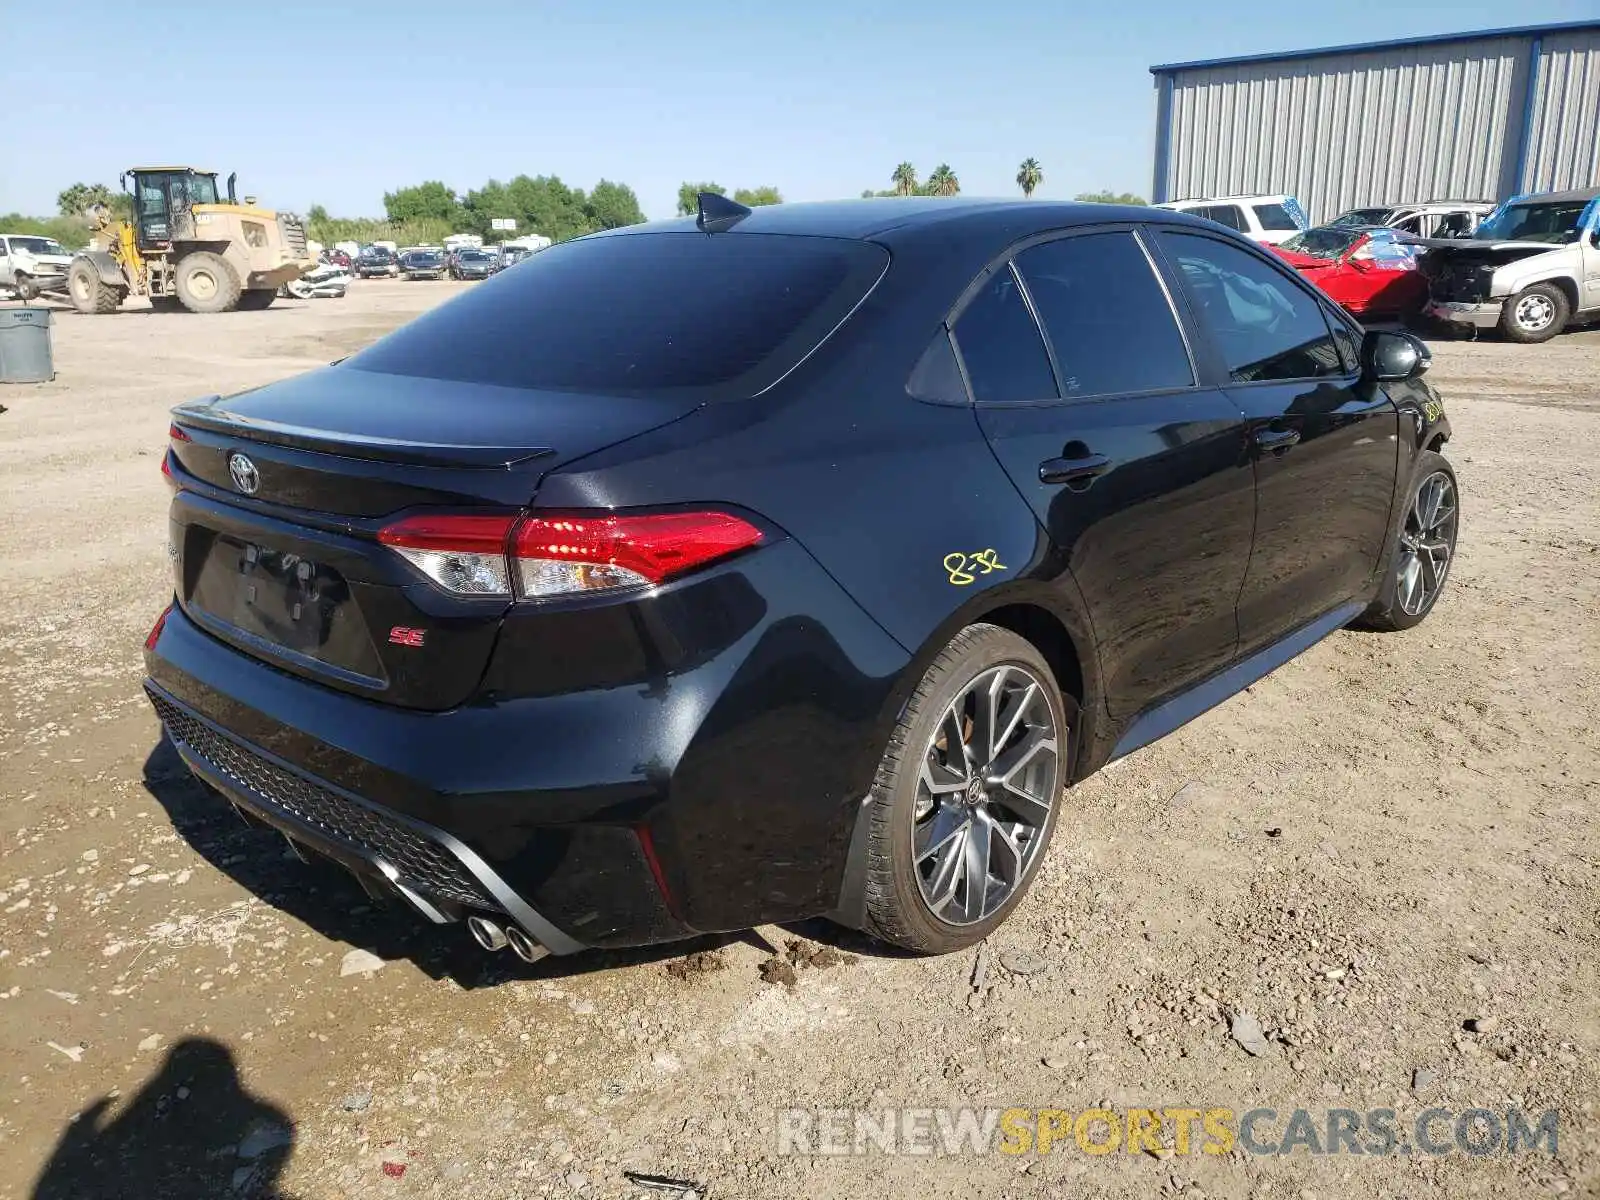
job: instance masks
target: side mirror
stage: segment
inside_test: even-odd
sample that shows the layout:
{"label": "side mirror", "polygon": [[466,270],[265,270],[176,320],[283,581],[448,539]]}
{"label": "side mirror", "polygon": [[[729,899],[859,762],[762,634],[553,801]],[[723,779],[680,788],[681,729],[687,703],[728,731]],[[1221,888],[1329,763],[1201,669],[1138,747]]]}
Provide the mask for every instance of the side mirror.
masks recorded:
{"label": "side mirror", "polygon": [[1368,258],[1353,256],[1347,260],[1350,266],[1358,271],[1365,272],[1372,270],[1373,266],[1372,260]]}
{"label": "side mirror", "polygon": [[1409,333],[1373,331],[1367,333],[1362,344],[1361,358],[1363,379],[1370,382],[1400,382],[1420,376],[1431,366],[1431,353],[1422,341]]}

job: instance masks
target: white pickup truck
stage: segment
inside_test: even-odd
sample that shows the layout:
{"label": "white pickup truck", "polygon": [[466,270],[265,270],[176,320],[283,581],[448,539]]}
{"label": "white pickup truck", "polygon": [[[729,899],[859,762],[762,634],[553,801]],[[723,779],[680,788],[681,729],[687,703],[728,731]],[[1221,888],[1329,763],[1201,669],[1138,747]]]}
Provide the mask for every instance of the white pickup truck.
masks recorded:
{"label": "white pickup truck", "polygon": [[1600,187],[1513,197],[1483,221],[1471,239],[1403,239],[1425,248],[1418,267],[1429,280],[1430,300],[1423,311],[1433,318],[1461,326],[1485,329],[1498,327],[1511,341],[1539,343],[1556,336],[1570,323],[1600,319]]}
{"label": "white pickup truck", "polygon": [[52,238],[36,235],[0,234],[0,287],[8,288],[20,299],[27,301],[38,295],[42,285],[60,287],[72,260],[72,254]]}

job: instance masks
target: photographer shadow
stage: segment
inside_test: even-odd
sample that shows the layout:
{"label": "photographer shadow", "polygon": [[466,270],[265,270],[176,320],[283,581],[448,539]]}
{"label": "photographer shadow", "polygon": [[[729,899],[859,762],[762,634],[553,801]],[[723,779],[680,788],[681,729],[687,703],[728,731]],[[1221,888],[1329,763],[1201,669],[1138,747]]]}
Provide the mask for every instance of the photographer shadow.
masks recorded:
{"label": "photographer shadow", "polygon": [[34,1184],[31,1200],[211,1200],[230,1195],[262,1200],[289,1200],[277,1184],[292,1155],[295,1131],[288,1114],[245,1089],[231,1051],[213,1039],[195,1037],[173,1045],[157,1074],[113,1117],[116,1100],[102,1096],[71,1121]]}

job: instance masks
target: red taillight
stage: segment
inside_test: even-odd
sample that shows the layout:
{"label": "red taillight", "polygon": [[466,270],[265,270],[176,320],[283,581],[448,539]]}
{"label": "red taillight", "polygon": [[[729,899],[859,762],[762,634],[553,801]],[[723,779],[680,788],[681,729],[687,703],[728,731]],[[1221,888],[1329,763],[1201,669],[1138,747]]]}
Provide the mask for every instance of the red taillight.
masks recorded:
{"label": "red taillight", "polygon": [[410,517],[379,531],[379,541],[393,548],[441,587],[455,594],[485,596],[510,596],[511,588],[506,553],[509,534],[518,517],[513,514],[489,515],[439,514]]}
{"label": "red taillight", "polygon": [[192,437],[174,422],[169,427],[169,440],[177,442],[192,442]]}
{"label": "red taillight", "polygon": [[172,606],[170,603],[159,615],[145,641],[145,649],[149,651],[154,649],[162,633],[165,624],[172,610]]}
{"label": "red taillight", "polygon": [[515,594],[532,599],[656,585],[759,543],[764,535],[757,527],[724,511],[627,515],[612,514],[464,515],[442,514],[409,517],[380,531],[378,540],[396,550],[448,592],[465,595],[504,596]]}
{"label": "red taillight", "polygon": [[516,559],[520,594],[532,598],[657,584],[760,543],[762,531],[732,514],[714,511],[639,515],[538,514],[527,517],[515,529],[512,551]]}

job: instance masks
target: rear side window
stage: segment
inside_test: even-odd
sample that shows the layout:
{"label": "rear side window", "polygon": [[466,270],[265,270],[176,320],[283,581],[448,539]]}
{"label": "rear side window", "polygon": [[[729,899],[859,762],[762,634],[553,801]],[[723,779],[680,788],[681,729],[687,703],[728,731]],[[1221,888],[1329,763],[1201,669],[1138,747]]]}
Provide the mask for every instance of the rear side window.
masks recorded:
{"label": "rear side window", "polygon": [[1301,227],[1287,208],[1282,203],[1265,203],[1252,206],[1261,228],[1266,231],[1283,232],[1297,232]]}
{"label": "rear side window", "polygon": [[1240,211],[1237,206],[1229,204],[1207,206],[1200,209],[1194,210],[1198,215],[1228,227],[1242,232],[1245,228]]}
{"label": "rear side window", "polygon": [[1021,294],[1012,270],[1007,266],[994,271],[962,313],[953,331],[976,403],[1008,403],[1059,397],[1042,336]]}
{"label": "rear side window", "polygon": [[1060,393],[1069,398],[1187,387],[1195,383],[1189,357],[1170,305],[1146,257],[1132,233],[1114,232],[1065,238],[1035,246],[1018,255],[1017,265],[1043,324],[1061,374]]}
{"label": "rear side window", "polygon": [[1280,272],[1247,251],[1212,238],[1163,231],[1163,244],[1177,265],[1197,309],[1222,354],[1232,379],[1238,382],[1303,379],[1344,374],[1343,363],[1319,304]]}
{"label": "rear side window", "polygon": [[370,371],[522,388],[645,394],[685,389],[712,389],[721,394],[752,394],[773,382],[819,344],[878,280],[889,262],[887,251],[873,243],[841,239],[726,232],[609,235],[557,245],[533,257],[518,270],[496,275],[469,293],[424,315],[343,364]]}

